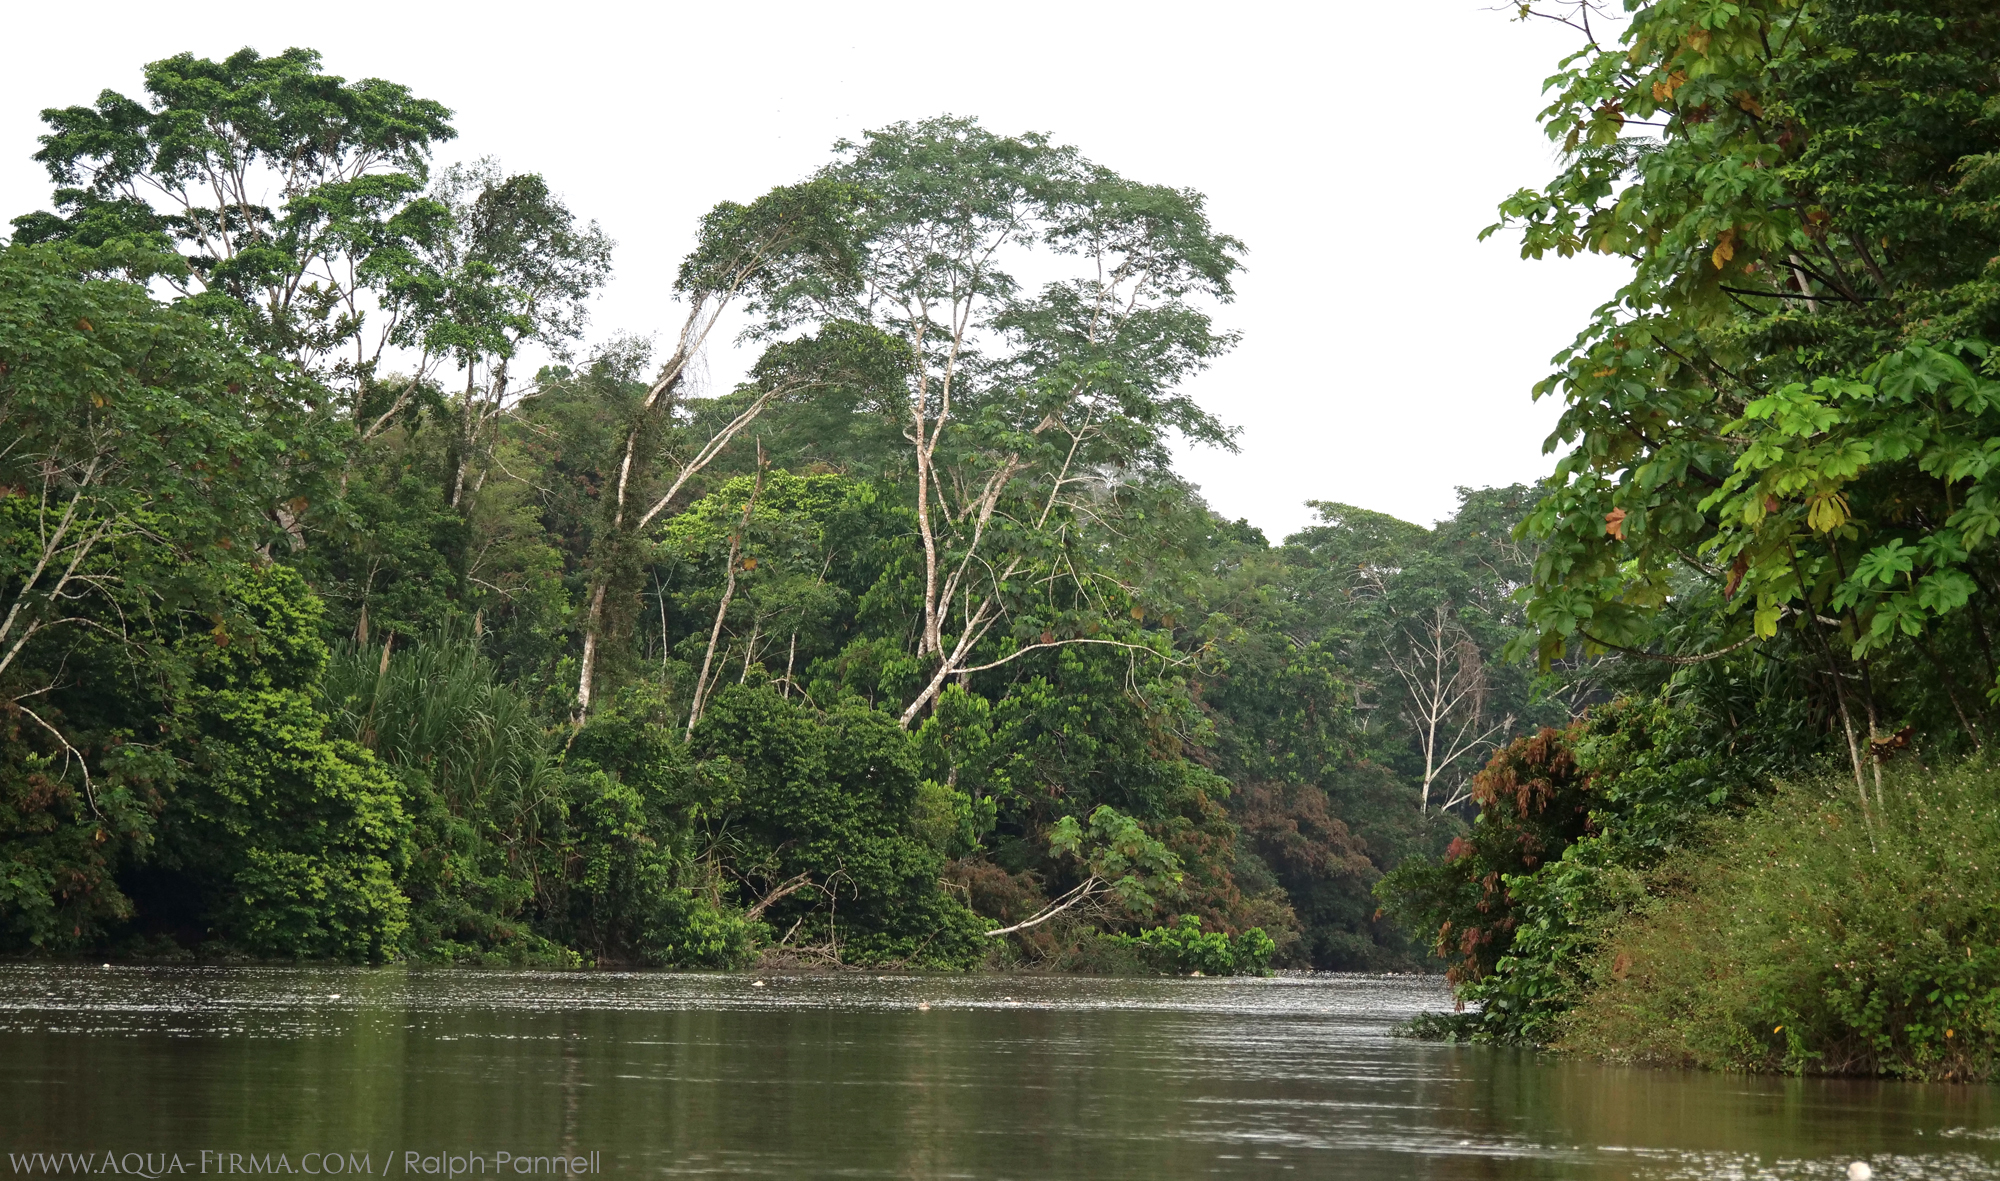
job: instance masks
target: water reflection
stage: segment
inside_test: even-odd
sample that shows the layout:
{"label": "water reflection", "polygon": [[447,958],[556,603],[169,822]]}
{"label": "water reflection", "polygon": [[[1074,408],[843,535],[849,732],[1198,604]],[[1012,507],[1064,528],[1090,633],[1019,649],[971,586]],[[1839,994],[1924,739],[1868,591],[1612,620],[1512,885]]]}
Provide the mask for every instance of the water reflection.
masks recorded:
{"label": "water reflection", "polygon": [[889,976],[764,977],[621,974],[11,966],[0,968],[0,1136],[9,1152],[176,1153],[192,1176],[201,1151],[286,1155],[328,1151],[367,1155],[371,1176],[403,1176],[407,1152],[492,1168],[496,1158],[597,1154],[606,1175],[664,1175],[1144,1179],[1220,1176],[1403,1178],[1841,1178],[1850,1159],[1869,1159],[1877,1177],[2000,1178],[2000,1089],[1692,1075],[1606,1068],[1502,1050],[1415,1044],[1386,1037],[1392,1022],[1445,1001],[1435,980],[1357,977],[1147,981]]}

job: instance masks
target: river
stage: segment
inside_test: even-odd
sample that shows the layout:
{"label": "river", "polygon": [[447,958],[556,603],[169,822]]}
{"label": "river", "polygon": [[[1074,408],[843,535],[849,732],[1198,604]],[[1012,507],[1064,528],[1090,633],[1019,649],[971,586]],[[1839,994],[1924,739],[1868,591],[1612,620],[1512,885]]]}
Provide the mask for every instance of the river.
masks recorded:
{"label": "river", "polygon": [[621,1177],[1047,1178],[1154,1181],[1201,1177],[1426,1178],[1838,1178],[1859,1158],[1880,1178],[2000,1178],[2000,1089],[1867,1081],[1747,1078],[1608,1067],[1489,1047],[1424,1045],[1388,1036],[1393,1022],[1449,1001],[1436,979],[1352,976],[1155,980],[851,974],[802,976],[21,965],[0,966],[0,1131],[13,1176],[82,1169],[174,1176],[224,1175],[515,1176],[557,1166]]}

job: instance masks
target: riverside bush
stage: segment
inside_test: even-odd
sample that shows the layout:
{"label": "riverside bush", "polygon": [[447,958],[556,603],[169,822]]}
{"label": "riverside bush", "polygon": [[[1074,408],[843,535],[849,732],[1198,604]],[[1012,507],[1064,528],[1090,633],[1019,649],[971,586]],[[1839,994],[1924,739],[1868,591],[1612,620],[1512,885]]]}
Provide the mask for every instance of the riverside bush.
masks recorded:
{"label": "riverside bush", "polygon": [[1982,759],[1935,774],[1915,769],[1890,776],[1865,814],[1848,779],[1789,786],[1724,830],[1703,851],[1667,860],[1653,876],[1653,898],[1606,938],[1588,968],[1593,983],[1564,1024],[1563,1048],[1619,1060],[1757,1071],[1876,1074],[1959,1081],[1992,1080],[2000,1041],[2000,892],[1993,863],[2000,858],[2000,771]]}
{"label": "riverside bush", "polygon": [[1261,928],[1250,928],[1234,936],[1220,931],[1204,931],[1197,915],[1180,915],[1177,924],[1148,928],[1135,935],[1110,936],[1109,940],[1138,952],[1142,961],[1156,970],[1178,974],[1227,975],[1264,975],[1277,945]]}
{"label": "riverside bush", "polygon": [[1654,698],[1627,698],[1594,709],[1586,723],[1566,735],[1578,771],[1586,778],[1587,834],[1526,873],[1503,872],[1500,878],[1508,926],[1489,970],[1460,984],[1459,1000],[1479,1006],[1476,1038],[1539,1045],[1556,1036],[1561,1020],[1588,982],[1586,969],[1600,943],[1646,895],[1648,870],[1703,839],[1707,819],[1745,807],[1758,793],[1753,781],[1715,756],[1713,736],[1693,712]]}
{"label": "riverside bush", "polygon": [[[1418,930],[1432,929],[1461,1006],[1477,1006],[1448,1023],[1453,1037],[1541,1045],[1557,1035],[1560,1019],[1581,996],[1596,949],[1646,897],[1648,872],[1664,860],[1710,838],[1709,818],[1743,809],[1760,794],[1752,778],[1716,757],[1713,732],[1694,711],[1642,696],[1607,703],[1564,731],[1549,729],[1500,749],[1473,781],[1481,812],[1467,835],[1455,840],[1441,863],[1408,862],[1384,881],[1377,893]],[[1445,1036],[1428,1025],[1412,1026],[1411,1036]]]}

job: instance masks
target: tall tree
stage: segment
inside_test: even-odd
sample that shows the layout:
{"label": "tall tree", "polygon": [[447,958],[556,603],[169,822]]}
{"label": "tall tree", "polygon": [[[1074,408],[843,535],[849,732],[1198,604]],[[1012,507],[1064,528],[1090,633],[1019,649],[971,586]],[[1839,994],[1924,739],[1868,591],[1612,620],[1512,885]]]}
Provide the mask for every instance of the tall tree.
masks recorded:
{"label": "tall tree", "polygon": [[[673,438],[675,399],[687,372],[724,313],[740,302],[753,313],[777,307],[807,291],[829,296],[849,280],[852,247],[850,221],[858,194],[850,187],[824,180],[773,190],[749,205],[725,201],[704,218],[695,249],[683,262],[674,287],[690,304],[673,351],[632,411],[614,462],[611,486],[603,501],[582,622],[582,655],[577,683],[575,717],[579,723],[587,716],[594,698],[607,595],[623,580],[620,593],[635,594],[636,538],[665,514],[685,487],[775,400],[798,393],[824,379],[816,369],[798,362],[822,359],[809,344],[778,350],[760,366],[748,404],[701,440]],[[863,374],[886,361],[881,350],[836,328],[824,338],[836,369]],[[662,464],[673,471],[664,488],[656,487]]]}
{"label": "tall tree", "polygon": [[505,175],[492,160],[445,169],[430,194],[449,214],[449,221],[424,252],[422,280],[412,274],[390,292],[389,305],[422,327],[417,367],[398,386],[388,406],[366,424],[356,421],[363,442],[389,422],[430,375],[430,367],[448,359],[465,373],[454,411],[456,423],[447,500],[456,509],[468,493],[467,479],[481,480],[498,418],[522,395],[509,389],[509,367],[524,345],[535,342],[560,353],[584,331],[588,302],[609,278],[611,242],[595,222],[582,225],[538,174]]}
{"label": "tall tree", "polygon": [[1530,529],[1542,542],[1530,612],[1546,659],[1578,641],[1684,667],[1716,659],[1777,659],[1801,671],[1819,721],[1849,753],[1857,789],[1880,791],[1878,749],[1907,723],[1946,745],[1977,745],[1990,722],[1981,683],[1993,683],[1996,504],[1991,440],[2000,421],[1996,184],[2000,184],[2000,24],[1988,4],[1947,2],[1910,7],[1865,0],[1728,4],[1659,0],[1639,5],[1613,45],[1591,4],[1522,10],[1572,21],[1586,41],[1549,85],[1556,97],[1542,118],[1564,166],[1547,188],[1520,192],[1502,207],[1530,256],[1591,250],[1631,260],[1634,278],[1592,320],[1536,391],[1568,403],[1551,445],[1568,448]]}
{"label": "tall tree", "polygon": [[231,563],[258,547],[271,527],[262,507],[284,495],[280,462],[287,451],[324,455],[331,448],[302,412],[316,390],[294,374],[262,362],[196,314],[160,307],[136,284],[80,280],[66,251],[44,245],[0,249],[0,421],[9,440],[0,450],[0,507],[6,538],[0,557],[0,691],[10,703],[47,690],[47,680],[22,681],[36,645],[45,647],[39,676],[55,676],[66,635],[88,628],[123,636],[159,607],[183,603],[207,563]]}
{"label": "tall tree", "polygon": [[145,103],[106,89],[94,103],[43,111],[49,130],[36,157],[49,169],[60,214],[38,213],[15,219],[16,239],[172,252],[180,262],[164,276],[205,313],[228,320],[260,346],[338,384],[355,390],[405,328],[395,311],[368,321],[378,299],[408,267],[412,248],[435,235],[445,212],[423,196],[429,149],[454,135],[447,108],[379,78],[351,82],[323,72],[318,52],[297,48],[267,59],[246,48],[219,62],[183,54],[147,65]]}
{"label": "tall tree", "polygon": [[175,644],[189,616],[203,620],[201,640],[213,648],[226,638],[227,580],[274,532],[265,508],[292,495],[286,456],[322,464],[338,452],[308,409],[318,390],[289,369],[256,356],[202,316],[157,304],[138,284],[81,277],[70,247],[17,245],[0,248],[0,526],[0,916],[9,940],[48,950],[85,945],[132,911],[114,881],[142,852],[181,764],[159,707],[187,672]]}
{"label": "tall tree", "polygon": [[[940,118],[887,128],[842,146],[827,175],[870,194],[859,221],[861,283],[853,288],[808,291],[785,307],[795,315],[845,315],[880,327],[906,342],[915,364],[892,412],[907,441],[923,573],[915,656],[925,670],[901,717],[912,725],[947,683],[1049,647],[1077,644],[1144,645],[1107,637],[1056,634],[1066,615],[1104,610],[1099,590],[1066,551],[1092,499],[1142,470],[1163,467],[1169,437],[1227,445],[1230,433],[1180,387],[1182,382],[1232,346],[1234,335],[1215,329],[1202,301],[1227,301],[1242,244],[1210,228],[1198,194],[1129,181],[1038,135],[1000,136],[967,119]],[[1024,264],[1062,269],[1038,290],[1024,293],[1013,272]],[[980,645],[1001,620],[1029,628],[982,659]]]}

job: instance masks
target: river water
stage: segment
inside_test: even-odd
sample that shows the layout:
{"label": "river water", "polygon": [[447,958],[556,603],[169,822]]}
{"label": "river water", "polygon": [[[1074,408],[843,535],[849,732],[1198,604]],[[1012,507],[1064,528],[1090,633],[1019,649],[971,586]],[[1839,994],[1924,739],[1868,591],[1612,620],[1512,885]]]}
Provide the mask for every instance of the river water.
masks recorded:
{"label": "river water", "polygon": [[1354,976],[1168,980],[868,975],[723,975],[0,965],[0,1137],[13,1176],[107,1166],[165,1176],[275,1172],[492,1177],[553,1169],[557,1155],[604,1176],[1174,1179],[1202,1177],[1477,1178],[1838,1178],[1859,1158],[1880,1178],[2000,1178],[2000,1088],[1717,1076],[1606,1067],[1493,1048],[1420,1044],[1388,1036],[1394,1021],[1449,1002],[1437,980]]}

